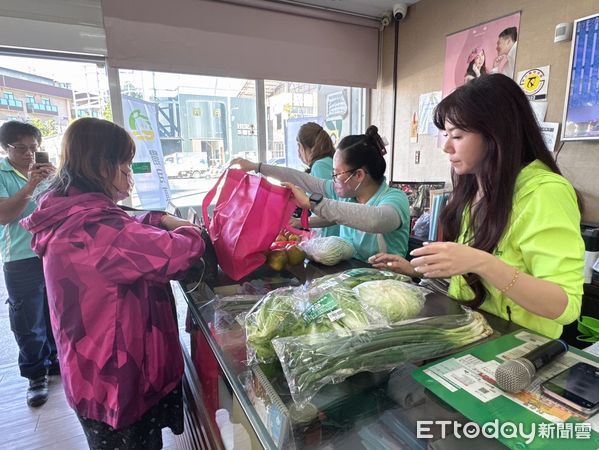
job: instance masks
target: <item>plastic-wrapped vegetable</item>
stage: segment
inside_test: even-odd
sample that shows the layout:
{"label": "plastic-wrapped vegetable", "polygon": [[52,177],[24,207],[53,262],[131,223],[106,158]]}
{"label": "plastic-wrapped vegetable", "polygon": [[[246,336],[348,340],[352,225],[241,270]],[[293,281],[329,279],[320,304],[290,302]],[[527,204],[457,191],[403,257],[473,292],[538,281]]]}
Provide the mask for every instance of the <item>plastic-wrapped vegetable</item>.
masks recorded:
{"label": "plastic-wrapped vegetable", "polygon": [[336,264],[343,260],[350,259],[354,253],[354,249],[352,244],[346,240],[336,236],[331,236],[327,237],[315,238],[300,243],[299,246],[306,254],[308,258],[322,264],[331,266]]}
{"label": "plastic-wrapped vegetable", "polygon": [[480,313],[466,310],[465,314],[441,316],[400,322],[389,326],[351,331],[340,331],[307,336],[302,336],[274,339],[272,343],[280,360],[293,400],[300,407],[304,405],[326,384],[340,382],[359,372],[368,371],[374,372],[393,368],[405,362],[413,362],[437,357],[454,352],[466,345],[471,344],[492,334],[492,330]]}
{"label": "plastic-wrapped vegetable", "polygon": [[391,279],[383,280],[370,281],[362,283],[353,288],[358,298],[370,308],[382,315],[384,319],[390,323],[398,322],[416,317],[423,308],[425,301],[425,296],[421,288],[401,281]]}
{"label": "plastic-wrapped vegetable", "polygon": [[352,287],[371,280],[400,280],[403,276],[390,272],[368,269],[353,269],[337,274],[319,278],[304,286],[296,288],[282,288],[270,292],[249,311],[245,317],[245,323],[249,363],[260,362],[267,363],[277,359],[270,340],[275,338],[306,335],[344,330],[351,330],[390,323],[380,305],[373,307],[360,299]]}
{"label": "plastic-wrapped vegetable", "polygon": [[310,335],[335,331],[340,331],[366,327],[376,322],[367,312],[364,306],[350,289],[339,287],[337,289],[324,291],[310,295],[303,289],[277,289],[266,296],[245,317],[246,336],[248,351],[248,358],[250,362],[270,362],[277,359],[271,340],[275,338],[290,336]]}
{"label": "plastic-wrapped vegetable", "polygon": [[312,280],[307,286],[308,291],[332,289],[341,286],[345,288],[351,289],[358,285],[368,281],[385,280],[396,280],[408,282],[412,279],[407,276],[393,272],[370,268],[354,268],[335,274],[325,276]]}
{"label": "plastic-wrapped vegetable", "polygon": [[270,362],[277,359],[271,343],[272,338],[296,335],[303,335],[308,331],[305,322],[297,320],[296,304],[299,300],[295,296],[295,289],[286,287],[273,290],[265,296],[249,311],[245,317],[246,338],[248,345],[248,357],[249,361]]}

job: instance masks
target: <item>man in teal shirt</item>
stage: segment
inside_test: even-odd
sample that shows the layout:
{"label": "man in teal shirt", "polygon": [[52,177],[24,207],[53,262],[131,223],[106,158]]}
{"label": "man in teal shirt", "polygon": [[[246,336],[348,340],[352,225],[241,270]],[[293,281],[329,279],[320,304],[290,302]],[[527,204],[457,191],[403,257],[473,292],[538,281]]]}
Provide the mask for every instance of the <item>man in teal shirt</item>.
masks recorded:
{"label": "man in teal shirt", "polygon": [[35,164],[34,156],[41,142],[41,132],[30,124],[10,120],[0,127],[0,144],[9,156],[0,160],[0,248],[2,256],[5,281],[9,297],[8,301],[10,324],[19,348],[19,368],[22,376],[29,379],[29,387],[27,393],[27,402],[29,406],[39,406],[46,402],[48,397],[47,369],[57,372],[56,349],[50,326],[43,270],[41,261],[31,250],[31,235],[20,226],[19,220],[31,214],[36,206],[33,198],[40,183],[52,173],[53,167],[49,164]]}

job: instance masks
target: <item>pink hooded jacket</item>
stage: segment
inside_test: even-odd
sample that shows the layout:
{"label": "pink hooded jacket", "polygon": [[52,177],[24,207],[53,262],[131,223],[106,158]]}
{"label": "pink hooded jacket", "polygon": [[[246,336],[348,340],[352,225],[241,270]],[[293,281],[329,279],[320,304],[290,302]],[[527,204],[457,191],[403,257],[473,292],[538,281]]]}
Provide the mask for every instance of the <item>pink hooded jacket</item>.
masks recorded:
{"label": "pink hooded jacket", "polygon": [[82,193],[72,188],[67,196],[45,195],[32,215],[22,220],[21,225],[33,234],[32,248],[43,260],[53,331],[57,344],[66,399],[80,416],[104,422],[115,428],[122,428],[137,422],[146,411],[177,386],[182,377],[183,363],[169,280],[180,278],[203,254],[205,246],[199,230],[193,227],[182,227],[172,232],[158,228],[162,213],[148,213],[133,219],[101,193]]}

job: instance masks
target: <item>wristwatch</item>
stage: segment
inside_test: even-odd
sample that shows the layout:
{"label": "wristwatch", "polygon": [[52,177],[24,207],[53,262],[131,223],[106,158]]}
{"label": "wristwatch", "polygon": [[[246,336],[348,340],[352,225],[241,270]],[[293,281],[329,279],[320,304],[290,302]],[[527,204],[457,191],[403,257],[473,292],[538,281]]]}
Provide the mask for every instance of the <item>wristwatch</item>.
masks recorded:
{"label": "wristwatch", "polygon": [[312,209],[313,210],[323,199],[324,198],[322,194],[318,193],[312,193],[309,198],[310,204],[310,209]]}

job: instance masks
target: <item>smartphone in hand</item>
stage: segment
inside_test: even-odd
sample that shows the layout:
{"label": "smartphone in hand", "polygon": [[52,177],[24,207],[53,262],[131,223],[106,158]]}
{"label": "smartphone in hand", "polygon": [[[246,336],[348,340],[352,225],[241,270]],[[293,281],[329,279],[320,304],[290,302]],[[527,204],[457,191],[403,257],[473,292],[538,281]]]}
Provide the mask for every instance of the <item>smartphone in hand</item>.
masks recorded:
{"label": "smartphone in hand", "polygon": [[48,152],[42,151],[36,151],[35,154],[35,163],[38,164],[47,164],[51,161],[49,161],[49,156]]}

